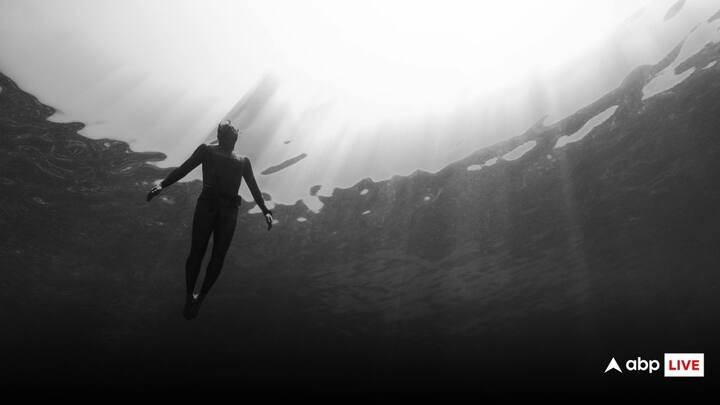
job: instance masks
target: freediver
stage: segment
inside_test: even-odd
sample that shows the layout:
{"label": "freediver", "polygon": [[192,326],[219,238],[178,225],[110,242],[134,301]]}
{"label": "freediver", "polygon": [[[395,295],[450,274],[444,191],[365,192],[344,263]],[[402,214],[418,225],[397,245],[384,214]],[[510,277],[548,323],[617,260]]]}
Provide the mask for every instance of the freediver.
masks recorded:
{"label": "freediver", "polygon": [[[150,191],[145,198],[148,202],[161,193],[161,191],[181,179],[202,163],[203,188],[197,200],[193,218],[191,247],[186,262],[186,296],[183,316],[188,320],[196,317],[201,304],[219,275],[236,226],[238,212],[241,201],[238,192],[243,178],[246,182],[256,203],[263,213],[269,231],[272,227],[273,220],[272,213],[266,206],[253,174],[251,163],[247,157],[241,157],[233,150],[240,132],[231,125],[231,121],[225,120],[218,125],[217,132],[218,146],[200,144],[190,157]],[[195,287],[201,268],[202,262],[211,234],[213,234],[213,247],[205,278],[199,294],[195,294]]]}

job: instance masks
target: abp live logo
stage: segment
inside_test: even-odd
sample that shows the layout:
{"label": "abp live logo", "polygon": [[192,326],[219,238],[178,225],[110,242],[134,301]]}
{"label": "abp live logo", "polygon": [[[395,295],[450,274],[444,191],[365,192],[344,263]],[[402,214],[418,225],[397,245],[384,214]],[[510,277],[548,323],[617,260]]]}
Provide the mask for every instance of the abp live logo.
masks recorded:
{"label": "abp live logo", "polygon": [[704,377],[704,353],[664,353],[664,377]]}
{"label": "abp live logo", "polygon": [[[704,353],[664,353],[664,377],[704,377]],[[660,361],[653,359],[649,360],[639,357],[628,360],[625,364],[625,371],[632,372],[646,372],[650,374],[660,369]],[[613,356],[605,370],[605,374],[612,371],[623,373],[621,366]]]}

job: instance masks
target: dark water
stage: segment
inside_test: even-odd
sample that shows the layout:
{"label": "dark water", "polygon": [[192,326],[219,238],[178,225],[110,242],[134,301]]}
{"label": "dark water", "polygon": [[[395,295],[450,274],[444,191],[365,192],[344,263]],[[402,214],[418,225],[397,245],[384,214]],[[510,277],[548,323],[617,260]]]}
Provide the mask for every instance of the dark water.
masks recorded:
{"label": "dark water", "polygon": [[[422,172],[377,183],[367,180],[322,198],[325,207],[316,215],[301,203],[273,210],[280,223],[267,233],[260,215],[243,214],[219,281],[196,321],[186,322],[181,315],[191,214],[202,184],[195,182],[176,184],[150,205],[143,200],[150,182],[168,173],[145,162],[163,158],[161,153],[133,153],[124,142],[86,139],[76,133],[83,125],[47,122],[53,111],[0,74],[0,318],[2,322],[3,393],[7,397],[210,397],[265,398],[317,396],[330,399],[459,398],[505,400],[557,392],[568,398],[608,397],[663,398],[717,394],[713,365],[719,342],[720,234],[720,69],[699,70],[673,90],[642,102],[642,84],[661,65],[638,69],[617,89],[554,126],[536,126],[521,136],[478,152],[433,174]],[[705,352],[707,362],[705,379],[666,379],[659,375],[602,375],[610,357],[661,359],[664,352]],[[615,104],[617,112],[579,142],[554,150],[556,140]],[[502,161],[478,171],[465,170],[532,140],[537,145],[517,161]],[[719,58],[717,44],[692,59],[699,67]]]}

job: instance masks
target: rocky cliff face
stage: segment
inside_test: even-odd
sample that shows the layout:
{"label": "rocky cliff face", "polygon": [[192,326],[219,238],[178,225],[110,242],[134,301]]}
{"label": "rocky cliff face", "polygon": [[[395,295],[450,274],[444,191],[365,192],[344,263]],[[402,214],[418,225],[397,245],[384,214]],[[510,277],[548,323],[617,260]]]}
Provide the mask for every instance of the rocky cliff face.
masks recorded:
{"label": "rocky cliff face", "polygon": [[229,388],[241,384],[273,384],[279,381],[371,389],[408,384],[422,390],[443,386],[472,387],[485,396],[504,397],[507,376],[527,390],[609,386],[598,378],[610,357],[668,351],[710,351],[717,348],[720,223],[720,66],[706,67],[720,57],[716,43],[681,64],[679,69],[697,68],[682,84],[643,101],[642,88],[677,57],[677,51],[656,65],[638,68],[614,91],[556,124],[546,126],[542,121],[518,137],[474,153],[436,173],[418,172],[378,183],[365,179],[349,189],[336,189],[316,214],[300,203],[273,209],[280,224],[267,233],[260,215],[246,213],[251,205],[246,202],[221,278],[196,323],[186,323],[180,316],[189,232],[199,182],[179,183],[148,205],[143,198],[151,183],[169,172],[146,162],[163,159],[162,153],[135,153],[123,142],[82,137],[80,123],[60,124],[46,120],[55,111],[17,87],[8,76],[0,75],[0,310],[4,325],[3,348],[12,347],[13,378],[68,382],[123,381],[125,394],[153,377],[161,389],[188,380],[184,368],[191,364],[206,371],[200,382]]}

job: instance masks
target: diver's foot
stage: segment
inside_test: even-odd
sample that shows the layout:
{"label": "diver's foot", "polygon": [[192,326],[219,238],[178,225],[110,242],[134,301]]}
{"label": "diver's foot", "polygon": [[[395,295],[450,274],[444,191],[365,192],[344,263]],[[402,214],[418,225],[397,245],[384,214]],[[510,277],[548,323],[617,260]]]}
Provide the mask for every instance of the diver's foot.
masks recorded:
{"label": "diver's foot", "polygon": [[193,319],[197,317],[199,312],[200,306],[202,302],[204,297],[198,296],[200,295],[195,294],[193,297],[193,303],[190,308],[189,313],[189,319]]}
{"label": "diver's foot", "polygon": [[189,320],[193,318],[192,314],[193,308],[194,307],[197,300],[196,301],[196,296],[192,294],[187,294],[186,297],[185,305],[183,311],[183,317],[187,320]]}

